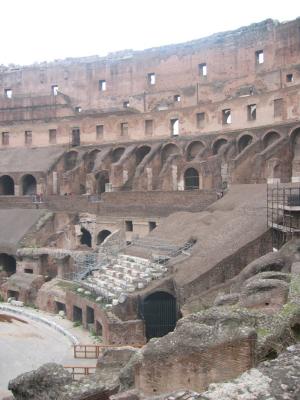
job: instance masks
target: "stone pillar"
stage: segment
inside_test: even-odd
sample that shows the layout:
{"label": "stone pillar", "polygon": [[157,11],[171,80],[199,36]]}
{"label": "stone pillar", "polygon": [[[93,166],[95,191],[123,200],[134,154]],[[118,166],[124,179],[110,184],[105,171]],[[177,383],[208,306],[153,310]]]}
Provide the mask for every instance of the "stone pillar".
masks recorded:
{"label": "stone pillar", "polygon": [[177,183],[178,175],[178,169],[177,165],[172,165],[171,169],[172,173],[172,190],[177,191],[178,189],[178,181]]}
{"label": "stone pillar", "polygon": [[15,196],[19,196],[23,194],[21,194],[21,189],[20,185],[16,184],[15,183],[14,188]]}
{"label": "stone pillar", "polygon": [[125,184],[128,179],[128,170],[124,169],[123,170],[123,184]]}
{"label": "stone pillar", "polygon": [[55,171],[53,171],[52,180],[53,178],[53,185],[52,190],[54,195],[57,195],[58,193],[58,181],[57,172]]}
{"label": "stone pillar", "polygon": [[152,168],[148,167],[147,169],[146,167],[147,183],[147,190],[150,191],[153,189],[152,180],[153,179]]}

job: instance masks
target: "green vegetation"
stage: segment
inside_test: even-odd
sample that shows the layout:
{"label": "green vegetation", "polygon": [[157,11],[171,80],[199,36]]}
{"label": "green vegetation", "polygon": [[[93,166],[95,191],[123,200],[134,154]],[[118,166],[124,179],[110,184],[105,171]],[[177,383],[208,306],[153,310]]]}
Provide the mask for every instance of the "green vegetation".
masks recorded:
{"label": "green vegetation", "polygon": [[78,327],[82,326],[82,323],[80,321],[76,321],[74,322],[73,323],[73,327]]}

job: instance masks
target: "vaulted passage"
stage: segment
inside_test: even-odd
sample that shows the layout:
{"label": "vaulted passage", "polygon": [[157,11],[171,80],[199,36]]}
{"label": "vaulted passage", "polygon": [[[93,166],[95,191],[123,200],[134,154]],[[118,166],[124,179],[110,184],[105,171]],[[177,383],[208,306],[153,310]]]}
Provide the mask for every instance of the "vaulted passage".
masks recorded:
{"label": "vaulted passage", "polygon": [[24,175],[22,178],[21,182],[22,184],[22,194],[25,195],[33,195],[37,193],[37,183],[35,178],[31,175]]}
{"label": "vaulted passage", "polygon": [[222,139],[217,140],[213,145],[212,151],[213,153],[213,155],[217,155],[219,152],[221,148],[222,147],[228,143],[227,140],[222,138]]}
{"label": "vaulted passage", "polygon": [[142,303],[140,313],[145,322],[146,332],[146,336],[148,340],[154,337],[161,337],[174,330],[177,320],[177,316],[176,301],[175,297],[168,293],[159,291],[161,292],[156,292],[146,297]]}
{"label": "vaulted passage", "polygon": [[9,176],[8,175],[4,175],[0,177],[0,195],[14,195],[14,183],[13,179]]}
{"label": "vaulted passage", "polygon": [[105,239],[110,235],[111,235],[111,231],[107,230],[103,230],[99,232],[97,236],[97,245],[99,245],[104,242]]}
{"label": "vaulted passage", "polygon": [[80,243],[83,244],[87,245],[89,247],[93,246],[92,245],[92,238],[90,232],[84,228],[81,228],[82,235],[81,236]]}
{"label": "vaulted passage", "polygon": [[199,174],[197,170],[193,168],[189,168],[185,171],[184,176],[184,186],[185,190],[198,190],[199,188]]}
{"label": "vaulted passage", "polygon": [[16,261],[14,257],[5,253],[1,253],[0,256],[0,277],[2,273],[3,274],[6,276],[10,276],[15,273],[16,273]]}

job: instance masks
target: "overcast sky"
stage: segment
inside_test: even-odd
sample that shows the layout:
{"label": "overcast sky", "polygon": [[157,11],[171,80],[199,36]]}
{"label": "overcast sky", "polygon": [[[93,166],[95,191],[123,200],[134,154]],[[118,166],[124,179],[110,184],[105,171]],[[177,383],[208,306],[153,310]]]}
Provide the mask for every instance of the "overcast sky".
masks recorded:
{"label": "overcast sky", "polygon": [[0,54],[0,64],[26,64],[63,58],[93,55],[105,55],[109,52],[125,49],[133,49],[137,50],[162,45],[182,42],[199,38],[218,32],[233,29],[269,18],[277,19],[280,21],[291,20],[300,16],[300,0],[160,0],[1,0],[1,9],[0,34],[1,39]]}

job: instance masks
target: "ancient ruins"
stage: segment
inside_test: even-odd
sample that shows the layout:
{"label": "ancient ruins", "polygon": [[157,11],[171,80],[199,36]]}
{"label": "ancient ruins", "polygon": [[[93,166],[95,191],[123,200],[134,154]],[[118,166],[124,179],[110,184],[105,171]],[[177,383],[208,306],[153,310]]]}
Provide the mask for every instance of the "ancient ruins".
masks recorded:
{"label": "ancient ruins", "polygon": [[[300,393],[300,236],[300,18],[280,23],[271,19],[242,28],[185,43],[138,51],[131,51],[24,66],[0,66],[0,328],[12,323],[32,337],[32,329],[43,338],[49,357],[46,364],[15,371],[1,388],[7,399],[137,400],[147,398],[173,400],[242,399],[299,399]],[[58,356],[64,352],[64,339],[74,352],[67,364]],[[39,324],[63,337],[61,342],[46,331],[39,331]],[[78,380],[79,368],[85,376]]]}

